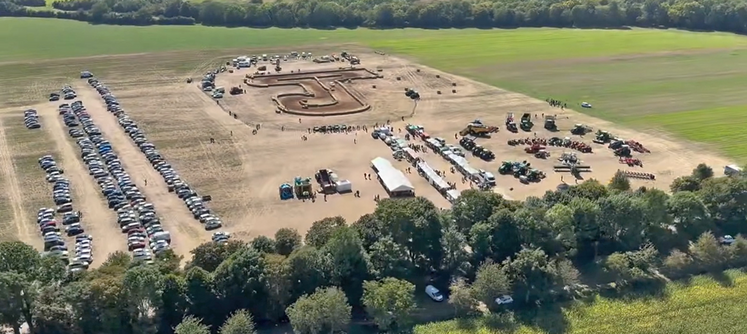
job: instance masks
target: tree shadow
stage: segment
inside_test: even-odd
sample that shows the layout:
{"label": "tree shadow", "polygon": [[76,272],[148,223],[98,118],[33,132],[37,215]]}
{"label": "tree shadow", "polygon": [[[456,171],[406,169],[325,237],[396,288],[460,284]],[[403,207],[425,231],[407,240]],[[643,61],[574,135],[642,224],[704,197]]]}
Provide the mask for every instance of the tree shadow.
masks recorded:
{"label": "tree shadow", "polygon": [[517,313],[516,314],[516,320],[519,324],[539,329],[543,332],[550,334],[559,334],[566,333],[570,324],[564,313],[562,307],[567,303],[560,302],[556,302],[534,308],[528,308]]}
{"label": "tree shadow", "polygon": [[719,271],[717,272],[712,272],[708,273],[708,276],[715,280],[720,286],[725,287],[732,287],[734,286],[734,282],[732,277],[728,275],[725,271]]}
{"label": "tree shadow", "polygon": [[647,300],[661,300],[669,297],[668,293],[666,289],[667,283],[666,281],[657,279],[643,282],[638,282],[621,287],[611,285],[599,289],[599,295],[606,298],[626,301]]}

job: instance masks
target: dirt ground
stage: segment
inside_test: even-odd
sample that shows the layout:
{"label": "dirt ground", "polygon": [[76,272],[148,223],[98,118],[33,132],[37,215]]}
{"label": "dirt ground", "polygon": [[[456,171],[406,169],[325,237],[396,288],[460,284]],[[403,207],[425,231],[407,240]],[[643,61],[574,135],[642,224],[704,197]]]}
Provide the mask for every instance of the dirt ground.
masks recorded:
{"label": "dirt ground", "polygon": [[[374,195],[387,196],[380,183],[363,179],[363,173],[372,173],[369,162],[376,157],[387,158],[404,171],[408,164],[394,160],[388,147],[365,132],[325,134],[307,133],[314,126],[339,124],[371,126],[388,122],[399,132],[408,123],[423,125],[429,134],[456,144],[454,137],[469,121],[480,118],[485,124],[500,126],[502,130],[488,139],[479,139],[480,144],[495,152],[496,160],[488,163],[468,155],[471,165],[496,173],[502,160],[527,160],[549,175],[540,183],[525,185],[510,176],[498,176],[495,191],[513,199],[540,196],[561,183],[561,175],[552,171],[553,160],[565,150],[550,146],[551,159],[540,160],[523,152],[523,147],[506,145],[507,139],[533,137],[534,133],[509,133],[503,125],[507,112],[537,114],[535,129],[537,137],[568,136],[573,124],[580,123],[640,142],[653,152],[649,154],[635,154],[645,165],[637,171],[656,173],[656,181],[632,181],[635,186],[650,186],[666,189],[674,178],[689,173],[701,161],[717,169],[727,164],[727,160],[711,155],[694,144],[671,140],[664,135],[639,133],[572,111],[553,108],[545,102],[421,66],[393,56],[356,52],[363,62],[360,66],[382,74],[381,79],[351,81],[349,88],[371,105],[370,110],[355,115],[312,117],[277,114],[270,96],[289,92],[289,87],[246,88],[246,94],[234,96],[227,95],[218,104],[194,85],[183,82],[189,76],[198,79],[206,69],[230,58],[214,60],[175,75],[152,71],[126,75],[107,74],[99,77],[119,99],[122,105],[185,180],[203,195],[211,195],[213,199],[209,204],[224,221],[224,230],[242,239],[250,239],[259,235],[273,235],[279,228],[290,227],[305,233],[314,221],[337,214],[352,222],[375,208]],[[175,195],[167,192],[162,180],[106,110],[97,94],[80,79],[71,78],[90,114],[111,142],[135,182],[155,205],[167,229],[171,231],[176,252],[189,258],[188,250],[210,238]],[[53,125],[54,104],[45,103],[37,106],[47,133],[51,136],[75,187],[76,202],[87,204],[83,211],[89,217],[87,225],[98,240],[110,240],[111,245],[97,244],[102,253],[124,248],[125,241],[90,176],[83,174],[82,163],[75,157],[76,145],[65,137],[61,124]],[[278,187],[296,177],[311,177],[321,168],[333,169],[342,179],[348,179],[361,194],[359,199],[350,194],[319,196],[316,201],[280,200]],[[24,172],[13,168],[11,159],[16,152],[7,148],[9,124],[4,124],[5,134],[0,141],[1,177],[20,236],[28,227],[30,214],[17,203],[25,198],[20,184],[14,182],[14,175]],[[632,169],[620,164],[609,149],[593,144],[596,153],[579,155],[594,171],[583,176],[606,183],[618,169]],[[407,174],[418,195],[429,198],[439,207],[449,207],[449,203],[417,173]],[[471,188],[457,175],[449,173],[449,163],[435,153],[425,153],[424,158],[430,165],[447,173],[446,179],[462,190]],[[218,74],[216,84],[228,89],[241,83],[245,75],[253,73],[255,69],[244,69],[231,73]],[[304,61],[292,61],[282,67],[309,71],[338,68],[340,63],[320,64]],[[541,114],[557,114],[560,133],[552,134],[542,128]],[[417,90],[423,98],[416,103],[404,95],[405,87]],[[575,183],[570,175],[565,175],[564,182]],[[588,134],[583,140],[590,143],[593,138]]]}
{"label": "dirt ground", "polygon": [[332,116],[365,111],[371,107],[362,99],[349,90],[347,86],[354,80],[378,78],[375,74],[364,69],[341,68],[327,71],[310,71],[272,74],[268,75],[256,74],[244,80],[251,89],[272,87],[284,89],[283,93],[274,96],[282,106],[285,112],[305,116]]}

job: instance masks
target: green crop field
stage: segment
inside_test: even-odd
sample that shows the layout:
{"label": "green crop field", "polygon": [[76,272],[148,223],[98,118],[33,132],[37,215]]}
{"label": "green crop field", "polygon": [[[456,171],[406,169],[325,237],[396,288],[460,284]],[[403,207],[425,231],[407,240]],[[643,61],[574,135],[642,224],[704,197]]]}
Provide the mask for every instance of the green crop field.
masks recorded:
{"label": "green crop field", "polygon": [[[0,42],[14,47],[0,49],[0,63],[101,55],[189,50],[247,49],[256,48],[283,50],[311,48],[326,44],[355,43],[410,58],[420,63],[542,99],[552,97],[576,106],[583,101],[592,103],[595,109],[579,111],[630,126],[647,128],[650,132],[661,129],[686,138],[714,145],[740,162],[747,162],[747,144],[738,128],[745,124],[740,110],[747,110],[747,95],[740,92],[747,80],[747,38],[730,34],[637,29],[629,30],[520,29],[512,30],[434,30],[402,29],[398,30],[340,29],[336,30],[227,28],[195,26],[154,26],[150,27],[94,26],[80,22],[50,19],[0,18]],[[6,73],[19,73],[8,66],[3,66]]]}
{"label": "green crop field", "polygon": [[747,324],[747,320],[744,316],[747,306],[744,301],[747,296],[747,275],[736,271],[729,271],[717,280],[707,276],[697,277],[686,283],[672,283],[667,286],[662,296],[632,300],[618,300],[599,297],[588,303],[582,303],[564,308],[559,312],[546,311],[531,315],[532,323],[526,324],[507,316],[499,317],[495,316],[457,321],[458,320],[433,323],[416,327],[415,334],[495,334],[508,333],[519,334],[564,333],[590,334],[594,333],[617,334],[639,333],[664,334],[697,334],[701,333],[720,334],[743,333]]}

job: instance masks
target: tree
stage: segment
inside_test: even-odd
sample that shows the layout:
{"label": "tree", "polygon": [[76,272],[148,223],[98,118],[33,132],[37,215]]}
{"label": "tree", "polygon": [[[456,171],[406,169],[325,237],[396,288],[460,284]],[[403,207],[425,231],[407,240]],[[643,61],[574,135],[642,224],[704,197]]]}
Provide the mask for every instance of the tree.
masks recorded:
{"label": "tree", "polygon": [[468,245],[465,236],[454,226],[450,226],[444,229],[442,239],[442,247],[444,254],[441,265],[442,270],[450,275],[456,274],[459,275],[466,275],[469,267],[469,255],[466,250]]}
{"label": "tree", "polygon": [[97,22],[98,22],[102,21],[103,17],[110,12],[111,12],[111,8],[107,5],[107,3],[103,1],[95,2],[91,9],[91,17],[92,21]]}
{"label": "tree", "polygon": [[27,277],[23,274],[13,271],[0,272],[0,298],[3,302],[0,305],[0,324],[13,328],[15,334],[19,334],[21,325],[24,321],[24,314],[30,307],[25,295],[25,291],[29,288],[27,284]]}
{"label": "tree", "polygon": [[664,259],[663,264],[663,268],[666,275],[672,278],[675,278],[689,274],[693,268],[693,259],[687,254],[679,250],[675,249]]}
{"label": "tree", "polygon": [[478,269],[475,280],[471,288],[475,299],[489,306],[489,307],[493,305],[496,298],[508,293],[512,284],[500,264],[494,263],[489,261],[482,264]]}
{"label": "tree", "polygon": [[302,245],[302,239],[300,234],[295,229],[287,228],[281,228],[276,232],[275,236],[276,246],[276,250],[278,254],[287,256]]}
{"label": "tree", "polygon": [[339,286],[346,294],[349,300],[354,305],[358,304],[362,294],[362,284],[364,280],[368,279],[370,267],[368,255],[363,248],[357,233],[347,227],[336,230],[332,237],[327,243],[322,251],[329,258],[331,266],[331,281],[335,286]]}
{"label": "tree", "polygon": [[185,315],[187,311],[188,306],[186,294],[186,282],[183,277],[173,274],[168,274],[163,278],[159,311],[159,327],[161,332],[168,332],[173,328],[178,325]]}
{"label": "tree", "polygon": [[577,270],[567,261],[563,261],[551,260],[541,249],[524,249],[517,254],[515,259],[504,261],[503,268],[510,281],[512,282],[512,290],[515,295],[519,297],[514,299],[526,304],[534,304],[552,298],[552,291],[557,291],[568,285],[575,284],[578,276]]}
{"label": "tree", "polygon": [[267,303],[269,303],[268,296],[265,271],[266,263],[260,252],[252,248],[244,248],[232,255],[217,268],[214,273],[215,287],[223,304],[228,312],[232,310],[245,309],[249,310],[256,319],[265,319],[269,308]]}
{"label": "tree", "polygon": [[467,285],[463,278],[459,278],[450,285],[450,294],[448,302],[455,308],[455,316],[462,315],[466,315],[474,312],[477,310],[478,302],[473,291],[470,286]]}
{"label": "tree", "polygon": [[186,316],[174,329],[174,334],[210,334],[210,330],[208,326],[204,325],[201,320],[192,316]]}
{"label": "tree", "polygon": [[719,242],[711,232],[706,232],[698,237],[697,241],[691,243],[689,250],[696,264],[701,268],[707,270],[713,270],[717,271],[722,270],[727,258],[727,253],[723,247],[721,246]]}
{"label": "tree", "polygon": [[409,258],[406,249],[402,246],[396,243],[389,235],[382,238],[373,244],[370,249],[370,259],[372,270],[376,276],[380,278],[389,277],[402,278],[402,279],[410,277],[413,268],[412,263],[409,262]]}
{"label": "tree", "polygon": [[670,190],[674,193],[681,191],[696,191],[700,189],[700,180],[692,176],[683,176],[675,179],[670,186]]}
{"label": "tree", "polygon": [[319,289],[311,295],[304,295],[287,308],[286,312],[293,328],[296,333],[301,334],[333,333],[346,330],[350,322],[352,308],[348,303],[346,296],[339,288],[331,288]]}
{"label": "tree", "polygon": [[621,253],[612,253],[604,262],[604,266],[605,270],[613,275],[615,282],[619,285],[626,285],[653,279],[653,272],[656,268],[655,264],[659,255],[657,250],[652,245],[645,245],[640,250],[636,251]]}
{"label": "tree", "polygon": [[630,182],[626,174],[622,171],[618,170],[612,178],[609,184],[609,188],[613,190],[620,191],[629,191],[631,188]]}
{"label": "tree", "polygon": [[40,254],[31,246],[19,241],[12,241],[8,242],[0,242],[0,272],[8,272],[13,271],[17,273],[30,274],[35,271],[41,260]]}
{"label": "tree", "polygon": [[320,250],[311,246],[305,246],[293,252],[287,259],[286,264],[288,275],[288,279],[291,285],[290,298],[292,301],[303,295],[311,294],[319,288],[327,286],[331,278],[332,265],[330,257]]}
{"label": "tree", "polygon": [[193,249],[190,253],[192,254],[192,259],[187,267],[194,266],[200,267],[210,272],[214,271],[222,262],[234,253],[247,246],[244,242],[237,240],[230,240],[226,243],[206,242]]}
{"label": "tree", "polygon": [[330,217],[314,222],[306,235],[306,244],[319,248],[324,246],[331,237],[335,230],[338,228],[346,226],[346,222],[344,218],[340,216],[333,217]]}
{"label": "tree", "polygon": [[698,164],[694,170],[693,169],[692,176],[696,179],[702,181],[709,178],[713,177],[714,175],[713,169],[707,165],[703,163]]}
{"label": "tree", "polygon": [[252,315],[248,311],[244,310],[240,310],[233,313],[225,322],[219,329],[219,334],[256,334],[255,326]]}
{"label": "tree", "polygon": [[188,313],[197,317],[203,319],[212,324],[218,323],[223,311],[216,292],[215,282],[213,277],[210,273],[199,267],[192,267],[186,271],[185,275],[186,287],[186,295],[188,302]]}
{"label": "tree", "polygon": [[266,236],[259,236],[251,241],[251,246],[255,249],[260,252],[269,253],[274,253],[276,250],[276,244],[274,240]]}
{"label": "tree", "polygon": [[689,191],[680,191],[673,194],[667,202],[667,209],[673,219],[673,223],[676,228],[678,234],[683,234],[686,240],[691,240],[705,232],[715,228],[711,215],[705,204],[697,194]]}
{"label": "tree", "polygon": [[410,321],[410,317],[415,308],[414,291],[416,286],[406,281],[393,278],[386,278],[380,281],[367,281],[363,283],[364,290],[362,302],[367,311],[373,318],[379,329],[387,331],[394,328],[401,328],[407,326]]}
{"label": "tree", "polygon": [[465,190],[457,200],[452,209],[452,214],[454,221],[462,233],[466,233],[476,224],[487,221],[490,216],[504,204],[504,200],[501,195],[491,191],[469,190]]}

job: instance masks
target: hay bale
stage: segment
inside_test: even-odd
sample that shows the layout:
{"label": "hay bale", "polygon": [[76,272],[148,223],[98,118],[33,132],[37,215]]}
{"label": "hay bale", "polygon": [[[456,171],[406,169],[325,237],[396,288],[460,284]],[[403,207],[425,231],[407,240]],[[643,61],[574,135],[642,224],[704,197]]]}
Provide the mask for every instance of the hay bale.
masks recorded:
{"label": "hay bale", "polygon": [[454,88],[452,91],[452,93],[456,93],[457,92]]}
{"label": "hay bale", "polygon": [[375,89],[376,89],[376,85],[372,85],[372,88]]}
{"label": "hay bale", "polygon": [[456,87],[458,85],[456,83],[452,83],[452,86]]}
{"label": "hay bale", "polygon": [[421,69],[416,69],[416,73],[417,71],[419,74],[420,70]]}
{"label": "hay bale", "polygon": [[440,89],[439,91],[438,89],[437,94],[440,95],[441,93]]}
{"label": "hay bale", "polygon": [[440,75],[436,75],[436,78],[440,78]]}
{"label": "hay bale", "polygon": [[404,88],[404,91],[408,91],[411,89],[407,88]]}
{"label": "hay bale", "polygon": [[400,81],[401,79],[402,78],[398,76],[397,78],[396,76],[396,80]]}

